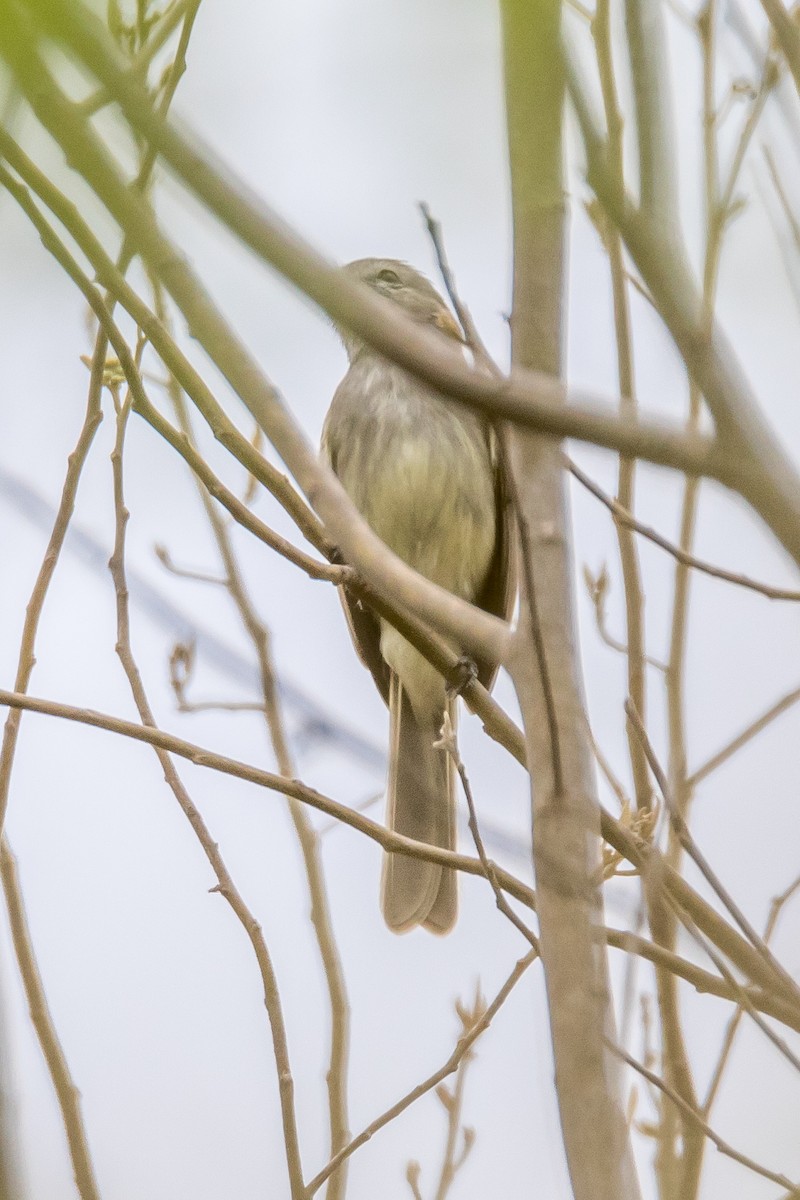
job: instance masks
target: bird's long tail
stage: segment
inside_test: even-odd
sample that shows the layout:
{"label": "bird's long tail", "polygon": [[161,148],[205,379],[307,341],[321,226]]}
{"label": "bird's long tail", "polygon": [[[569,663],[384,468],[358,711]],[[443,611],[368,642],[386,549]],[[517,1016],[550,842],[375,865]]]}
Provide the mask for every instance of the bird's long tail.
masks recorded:
{"label": "bird's long tail", "polygon": [[[456,849],[455,771],[450,757],[444,750],[433,747],[440,734],[441,720],[423,724],[419,722],[397,676],[393,674],[390,691],[390,760],[387,790],[387,824],[396,833],[448,850]],[[455,872],[434,863],[390,853],[385,858],[382,882],[382,909],[387,925],[396,932],[403,932],[420,924],[439,934],[447,933],[455,922],[457,914],[457,878]],[[454,700],[447,702],[451,720],[455,724],[456,704]]]}

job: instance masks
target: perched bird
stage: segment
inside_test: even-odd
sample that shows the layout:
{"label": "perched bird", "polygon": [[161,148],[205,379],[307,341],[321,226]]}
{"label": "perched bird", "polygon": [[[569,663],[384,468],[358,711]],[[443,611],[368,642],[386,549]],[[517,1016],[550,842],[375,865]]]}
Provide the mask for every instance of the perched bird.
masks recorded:
{"label": "perched bird", "polygon": [[[512,597],[508,526],[502,484],[490,430],[480,417],[437,396],[424,384],[384,358],[347,331],[341,331],[350,365],[332,400],[323,430],[322,451],[354,504],[381,539],[409,565],[434,582],[491,613],[506,617]],[[343,591],[343,599],[356,649],[371,673],[391,713],[386,821],[395,832],[438,847],[456,848],[455,772],[450,755],[435,746],[447,711],[455,726],[455,700],[447,696],[444,678],[392,627]],[[457,873],[439,865],[396,854],[387,854],[382,877],[382,911],[388,926],[399,933],[420,924],[437,933],[448,933],[457,918]],[[463,340],[449,308],[430,282],[410,265],[390,259],[361,259],[346,266],[347,274],[398,304],[408,315],[454,339]],[[490,687],[496,673],[496,664],[477,663],[480,680]]]}

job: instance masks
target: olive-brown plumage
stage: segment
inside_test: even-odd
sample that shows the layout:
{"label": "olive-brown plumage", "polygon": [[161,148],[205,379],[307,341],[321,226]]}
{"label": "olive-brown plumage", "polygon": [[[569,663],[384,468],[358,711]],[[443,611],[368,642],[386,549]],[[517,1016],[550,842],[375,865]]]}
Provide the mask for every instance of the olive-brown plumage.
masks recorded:
{"label": "olive-brown plumage", "polygon": [[[350,366],[335,394],[323,430],[323,452],[357,508],[390,549],[427,578],[498,616],[506,616],[513,596],[506,508],[491,433],[479,416],[441,399],[424,384],[347,333],[342,334]],[[343,598],[356,648],[372,674],[390,712],[390,741],[386,820],[397,833],[450,850],[456,844],[455,779],[450,757],[435,745],[447,710],[455,726],[455,702],[447,697],[444,680],[396,630],[344,592]],[[435,864],[389,853],[384,864],[381,907],[389,927],[400,932],[420,924],[438,933],[447,933],[457,918],[456,873]],[[346,271],[403,307],[416,320],[436,327],[449,337],[460,337],[458,327],[443,299],[424,276],[406,264],[389,259],[365,259],[349,264]],[[497,670],[494,663],[478,663],[479,677],[489,687]]]}

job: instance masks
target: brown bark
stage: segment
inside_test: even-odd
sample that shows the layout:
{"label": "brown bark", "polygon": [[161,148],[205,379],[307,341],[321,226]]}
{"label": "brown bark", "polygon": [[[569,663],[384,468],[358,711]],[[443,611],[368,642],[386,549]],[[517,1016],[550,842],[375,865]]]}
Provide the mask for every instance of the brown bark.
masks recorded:
{"label": "brown bark", "polygon": [[[533,835],[542,954],[547,987],[559,1107],[567,1161],[576,1200],[624,1200],[640,1195],[621,1100],[619,1069],[606,1047],[606,1039],[616,1040],[605,953],[595,934],[603,919],[599,886],[599,806],[584,707],[575,629],[570,528],[560,447],[520,428],[506,437],[522,544],[521,615],[509,664],[523,712],[532,785]],[[503,6],[506,82],[514,226],[513,361],[517,365],[560,375],[564,273],[564,211],[561,132],[563,105],[563,78],[560,55],[560,7],[557,0],[507,0]]]}

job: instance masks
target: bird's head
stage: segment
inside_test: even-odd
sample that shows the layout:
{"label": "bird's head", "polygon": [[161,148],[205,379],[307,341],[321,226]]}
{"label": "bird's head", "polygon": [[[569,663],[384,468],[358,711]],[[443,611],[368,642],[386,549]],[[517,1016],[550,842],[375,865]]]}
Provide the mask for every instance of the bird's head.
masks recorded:
{"label": "bird's head", "polygon": [[[344,271],[352,278],[368,286],[381,295],[399,305],[411,318],[420,323],[432,325],[448,336],[462,342],[463,336],[457,323],[446,303],[426,277],[414,268],[398,259],[366,258],[351,262],[344,267]],[[349,356],[352,360],[364,344],[348,333],[342,333]]]}

